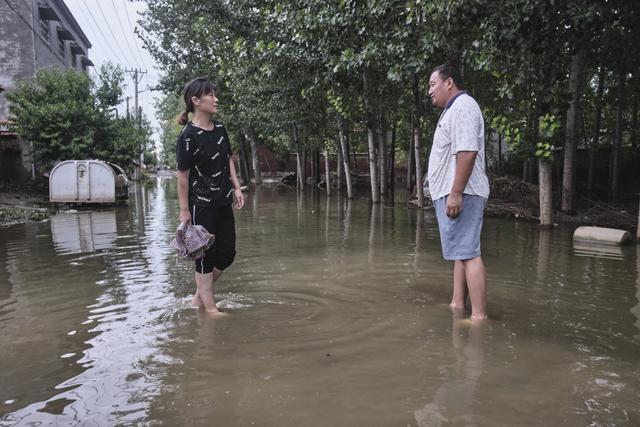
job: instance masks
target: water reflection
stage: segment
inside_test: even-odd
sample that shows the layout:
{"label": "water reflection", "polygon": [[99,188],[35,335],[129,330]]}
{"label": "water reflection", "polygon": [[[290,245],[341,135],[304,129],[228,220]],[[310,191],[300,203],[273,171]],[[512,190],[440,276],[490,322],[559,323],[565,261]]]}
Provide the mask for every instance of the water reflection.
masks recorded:
{"label": "water reflection", "polygon": [[448,381],[438,387],[433,400],[414,412],[415,420],[419,427],[437,427],[443,425],[477,425],[478,421],[477,411],[474,405],[477,401],[477,388],[479,380],[485,369],[485,342],[489,322],[472,322],[463,318],[460,312],[454,312],[452,317],[451,338],[451,351],[447,353],[446,358],[452,358],[453,365],[450,371]]}
{"label": "water reflection", "polygon": [[[138,203],[148,203],[143,210],[148,213],[144,218],[134,215],[117,223],[118,239],[114,238],[114,211],[85,212],[61,217],[51,224],[52,238],[57,251],[67,256],[90,250],[111,248],[110,257],[77,258],[70,264],[82,267],[82,280],[74,280],[85,287],[99,291],[86,306],[62,311],[72,321],[63,323],[67,339],[54,341],[62,344],[57,356],[66,368],[62,371],[66,377],[61,381],[47,375],[36,377],[51,386],[38,385],[38,389],[47,390],[49,395],[13,412],[4,419],[12,424],[50,423],[54,415],[57,424],[93,423],[97,425],[114,424],[142,418],[153,393],[141,393],[142,390],[152,390],[157,380],[141,374],[143,366],[156,360],[155,342],[162,339],[161,317],[164,313],[149,307],[165,307],[172,311],[188,308],[168,292],[167,267],[169,227],[165,220],[172,217],[166,210],[165,186],[159,180],[145,189],[152,197],[148,200],[140,196]],[[140,230],[140,221],[144,222],[147,232],[142,241],[137,242],[130,227]],[[98,270],[91,266],[97,259],[101,265]],[[78,300],[78,294],[69,297],[71,301]],[[56,322],[53,329],[59,331],[61,325]],[[42,351],[47,353],[52,349],[43,346]],[[54,338],[59,332],[53,332],[48,335]],[[134,209],[142,209],[136,203]],[[99,409],[107,407],[107,413]]]}
{"label": "water reflection", "polygon": [[637,253],[640,252],[640,248],[637,248],[636,259],[636,300],[637,304],[630,311],[635,315],[636,319],[635,325],[637,329],[635,336],[636,341],[640,342],[640,255]]}
{"label": "water reflection", "polygon": [[624,248],[622,260],[575,254],[568,228],[541,233],[536,225],[492,218],[486,219],[482,245],[489,272],[492,319],[485,328],[452,318],[446,306],[451,292],[451,264],[442,260],[437,224],[430,210],[407,209],[406,205],[372,206],[364,199],[323,198],[322,194],[252,190],[245,209],[236,212],[238,258],[219,283],[218,293],[231,314],[227,320],[211,321],[187,305],[193,286],[193,264],[178,260],[168,245],[177,224],[178,205],[175,180],[158,179],[136,190],[128,206],[114,209],[116,233],[113,239],[113,218],[104,219],[104,228],[80,217],[58,230],[58,224],[28,224],[2,229],[0,243],[0,424],[196,425],[216,423],[222,425],[432,425],[445,424],[518,425],[534,419],[542,425],[635,425],[640,415],[637,355],[640,350],[640,265],[636,255]]}
{"label": "water reflection", "polygon": [[64,254],[71,254],[91,252],[112,248],[118,236],[116,221],[116,213],[114,208],[109,210],[82,212],[66,212],[53,216],[50,221],[51,231],[54,246],[57,252]]}
{"label": "water reflection", "polygon": [[578,256],[604,258],[611,259],[624,260],[623,247],[616,245],[609,245],[595,242],[575,241],[573,243],[574,254]]}

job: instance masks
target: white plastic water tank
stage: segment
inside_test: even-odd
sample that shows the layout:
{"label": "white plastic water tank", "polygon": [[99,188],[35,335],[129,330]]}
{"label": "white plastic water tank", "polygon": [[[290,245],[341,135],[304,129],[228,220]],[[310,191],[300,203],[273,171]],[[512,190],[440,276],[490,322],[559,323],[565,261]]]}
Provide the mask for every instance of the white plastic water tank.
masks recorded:
{"label": "white plastic water tank", "polygon": [[99,160],[67,160],[56,165],[52,170],[49,177],[50,202],[75,203],[113,203],[120,199],[128,197],[128,181],[121,168]]}

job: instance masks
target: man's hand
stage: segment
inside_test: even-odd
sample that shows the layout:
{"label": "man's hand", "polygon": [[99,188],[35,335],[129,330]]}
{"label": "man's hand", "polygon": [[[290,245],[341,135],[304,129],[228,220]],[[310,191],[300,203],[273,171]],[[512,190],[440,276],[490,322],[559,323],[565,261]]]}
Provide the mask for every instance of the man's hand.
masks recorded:
{"label": "man's hand", "polygon": [[241,209],[244,205],[244,196],[241,189],[240,190],[239,188],[234,190],[234,194],[235,200],[236,201],[235,205],[237,209]]}
{"label": "man's hand", "polygon": [[462,209],[462,193],[455,193],[453,192],[448,195],[446,206],[446,213],[448,217],[452,218],[456,218],[460,213]]}
{"label": "man's hand", "polygon": [[191,215],[188,209],[184,210],[180,210],[179,217],[180,224],[181,223],[191,224]]}

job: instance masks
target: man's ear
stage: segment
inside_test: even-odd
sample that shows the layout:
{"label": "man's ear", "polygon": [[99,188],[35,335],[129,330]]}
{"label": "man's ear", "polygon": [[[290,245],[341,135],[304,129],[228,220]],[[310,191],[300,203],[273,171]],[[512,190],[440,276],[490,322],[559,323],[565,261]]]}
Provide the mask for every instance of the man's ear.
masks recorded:
{"label": "man's ear", "polygon": [[447,89],[450,90],[452,89],[454,84],[452,76],[447,79]]}

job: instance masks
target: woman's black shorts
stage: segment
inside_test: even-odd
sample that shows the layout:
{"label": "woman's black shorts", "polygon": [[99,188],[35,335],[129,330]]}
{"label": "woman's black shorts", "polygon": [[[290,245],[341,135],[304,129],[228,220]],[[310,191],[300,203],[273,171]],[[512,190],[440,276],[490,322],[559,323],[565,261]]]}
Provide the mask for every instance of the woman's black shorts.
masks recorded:
{"label": "woman's black shorts", "polygon": [[236,252],[235,248],[236,242],[235,223],[232,205],[218,207],[208,206],[204,207],[192,206],[190,208],[192,219],[192,223],[196,225],[202,225],[211,233],[215,235],[215,242],[207,251],[204,257],[195,261],[196,268],[196,272],[204,274],[211,273],[214,267],[221,271],[224,270],[232,264],[234,260]]}

